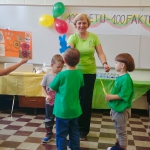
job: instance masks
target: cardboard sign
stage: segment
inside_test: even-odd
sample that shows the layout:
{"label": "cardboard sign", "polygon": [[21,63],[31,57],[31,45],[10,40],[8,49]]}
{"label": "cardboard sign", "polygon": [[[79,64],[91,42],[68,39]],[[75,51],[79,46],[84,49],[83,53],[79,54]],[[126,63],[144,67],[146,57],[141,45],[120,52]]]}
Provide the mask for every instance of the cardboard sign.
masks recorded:
{"label": "cardboard sign", "polygon": [[21,58],[26,57],[30,59],[32,59],[32,37],[31,32],[16,31],[10,30],[0,29],[0,56],[13,57]]}

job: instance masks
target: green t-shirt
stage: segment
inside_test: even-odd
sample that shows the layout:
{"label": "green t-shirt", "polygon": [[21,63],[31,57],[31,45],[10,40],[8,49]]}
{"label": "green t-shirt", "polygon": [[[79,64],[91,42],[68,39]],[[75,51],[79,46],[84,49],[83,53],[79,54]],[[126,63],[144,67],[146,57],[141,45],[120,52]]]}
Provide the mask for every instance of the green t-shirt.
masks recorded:
{"label": "green t-shirt", "polygon": [[112,94],[116,94],[122,99],[120,100],[110,100],[108,104],[109,104],[109,107],[117,112],[122,112],[127,108],[131,108],[132,106],[132,101],[134,93],[133,82],[129,74],[127,73],[123,75],[116,78],[112,92]]}
{"label": "green t-shirt", "polygon": [[78,70],[66,70],[57,74],[53,81],[50,84],[50,88],[56,91],[55,101],[53,113],[56,117],[62,118],[64,119],[75,118],[79,117],[82,113],[82,112],[79,99],[79,93],[80,87],[84,86],[84,82],[82,73]]}
{"label": "green t-shirt", "polygon": [[74,48],[78,49],[80,53],[80,61],[77,66],[77,69],[81,71],[84,74],[95,74],[96,72],[96,64],[94,55],[95,51],[95,47],[100,44],[100,41],[98,37],[94,34],[89,32],[89,34],[87,38],[87,39],[84,40],[80,38],[78,34],[76,33],[72,34],[68,39],[68,43],[70,43],[74,45]]}

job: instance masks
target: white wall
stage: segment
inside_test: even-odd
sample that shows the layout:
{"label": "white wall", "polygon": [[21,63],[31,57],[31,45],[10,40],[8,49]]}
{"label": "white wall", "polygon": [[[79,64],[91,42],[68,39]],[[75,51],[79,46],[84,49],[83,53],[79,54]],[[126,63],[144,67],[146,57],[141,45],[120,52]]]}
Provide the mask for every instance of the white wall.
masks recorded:
{"label": "white wall", "polygon": [[4,63],[0,63],[0,69],[3,69],[4,67]]}
{"label": "white wall", "polygon": [[[150,6],[150,0],[59,0],[59,1],[59,2],[63,2],[65,6],[66,5],[67,7],[67,5],[72,6]],[[4,0],[0,0],[0,4],[13,4],[30,5],[51,5],[56,4],[54,3],[58,2],[58,0]]]}

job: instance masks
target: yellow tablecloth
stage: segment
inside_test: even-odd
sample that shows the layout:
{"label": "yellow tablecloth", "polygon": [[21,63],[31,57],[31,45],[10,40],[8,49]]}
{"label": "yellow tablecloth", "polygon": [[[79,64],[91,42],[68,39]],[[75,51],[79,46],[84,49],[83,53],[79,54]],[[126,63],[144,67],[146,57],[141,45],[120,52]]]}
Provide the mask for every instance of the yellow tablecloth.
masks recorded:
{"label": "yellow tablecloth", "polygon": [[41,97],[43,96],[42,91],[42,87],[40,85],[41,82],[44,75],[45,74],[37,74],[33,72],[29,73],[15,72],[13,73],[8,74],[10,75],[2,76],[0,78],[0,94],[15,95],[33,96]]}
{"label": "yellow tablecloth", "polygon": [[[42,90],[42,88],[40,84],[44,75],[45,74],[41,74],[31,73],[13,72],[8,75],[0,77],[0,94],[13,95],[19,95],[35,97],[43,97]],[[93,108],[97,109],[102,108],[109,108],[108,105],[108,104],[104,99],[104,93],[102,89],[102,86],[100,82],[100,79],[96,79],[93,96],[92,107]],[[134,100],[140,97],[147,92],[150,88],[150,81],[134,81],[134,89],[135,91]],[[107,93],[110,93],[114,84],[115,80],[109,79],[101,79],[105,87]]]}

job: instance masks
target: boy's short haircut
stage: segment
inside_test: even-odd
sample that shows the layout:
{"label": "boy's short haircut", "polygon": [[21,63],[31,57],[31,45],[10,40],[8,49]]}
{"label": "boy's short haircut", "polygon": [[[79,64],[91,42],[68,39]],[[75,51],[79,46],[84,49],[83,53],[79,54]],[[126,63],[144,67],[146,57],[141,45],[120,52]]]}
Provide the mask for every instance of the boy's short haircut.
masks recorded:
{"label": "boy's short haircut", "polygon": [[64,55],[63,55],[65,60],[68,65],[72,67],[76,66],[79,62],[80,58],[80,53],[77,49],[73,48],[69,48],[69,49],[65,51]]}
{"label": "boy's short haircut", "polygon": [[127,53],[120,53],[122,54],[118,54],[115,58],[115,61],[121,62],[126,64],[126,67],[127,71],[131,72],[135,69],[135,65],[133,57],[129,54]]}
{"label": "boy's short haircut", "polygon": [[59,54],[57,54],[53,56],[51,60],[51,64],[55,64],[57,62],[62,62],[64,65],[64,62],[63,57]]}

